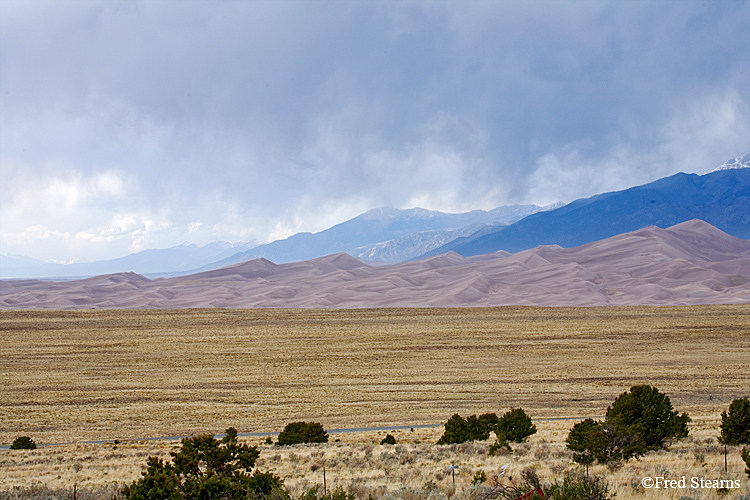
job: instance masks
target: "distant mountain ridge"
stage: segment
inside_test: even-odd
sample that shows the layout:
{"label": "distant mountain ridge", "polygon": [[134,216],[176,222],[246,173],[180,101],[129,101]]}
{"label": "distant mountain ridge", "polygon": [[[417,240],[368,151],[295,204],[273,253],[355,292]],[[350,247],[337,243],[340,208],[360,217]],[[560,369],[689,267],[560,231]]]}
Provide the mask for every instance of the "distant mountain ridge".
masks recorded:
{"label": "distant mountain ridge", "polygon": [[2,255],[2,278],[21,278],[28,277],[51,278],[62,278],[81,277],[130,271],[135,271],[141,274],[150,274],[167,275],[171,273],[189,272],[210,262],[222,259],[254,244],[250,243],[234,244],[227,242],[214,242],[201,247],[194,244],[185,244],[166,249],[155,250],[151,249],[131,254],[120,258],[91,262],[67,264],[47,263],[26,257]]}
{"label": "distant mountain ridge", "polygon": [[750,304],[750,241],[733,237],[700,220],[693,220],[665,229],[652,226],[577,247],[543,246],[513,254],[499,252],[473,257],[464,257],[452,252],[415,261],[385,266],[371,266],[344,253],[294,263],[276,264],[265,259],[255,259],[224,268],[175,278],[151,280],[134,273],[111,274],[75,281],[0,281],[0,309],[175,308],[368,308],[391,307],[467,307],[517,305],[575,307],[643,305]]}
{"label": "distant mountain ridge", "polygon": [[[257,258],[264,258],[278,264],[309,260],[336,253],[345,252],[366,260],[380,260],[383,255],[367,251],[372,246],[422,234],[420,243],[429,249],[437,247],[444,241],[452,239],[463,234],[451,232],[472,225],[474,230],[489,224],[504,225],[517,221],[527,215],[557,206],[542,207],[535,205],[515,205],[500,207],[489,211],[475,210],[470,212],[453,214],[427,210],[422,208],[398,209],[387,207],[372,209],[354,218],[317,233],[297,233],[285,239],[258,246],[211,264],[197,271],[214,269]],[[391,252],[385,262],[401,262],[422,252],[408,252],[413,248],[402,240],[400,249],[394,251],[395,245],[390,245]]]}
{"label": "distant mountain ridge", "polygon": [[[488,224],[501,225],[512,223],[532,213],[558,206],[514,205],[499,207],[489,211],[475,210],[471,212],[452,214],[418,208],[400,209],[386,207],[373,209],[354,218],[317,233],[298,233],[287,238],[266,244],[216,242],[200,247],[196,245],[181,245],[167,249],[147,250],[116,259],[84,263],[68,264],[45,263],[24,256],[0,256],[0,278],[48,278],[81,277],[129,271],[151,276],[173,276],[217,268],[261,257],[280,263],[308,260],[344,251],[369,261],[402,262],[437,247],[457,237],[472,233]],[[369,249],[376,244],[380,244],[379,251]]]}
{"label": "distant mountain ridge", "polygon": [[644,185],[578,200],[557,209],[534,214],[506,227],[486,227],[473,234],[458,238],[419,257],[424,257],[452,251],[465,256],[477,255],[500,250],[513,253],[544,245],[554,244],[569,248],[650,226],[664,228],[693,219],[701,219],[729,234],[744,239],[750,239],[750,171],[747,164],[737,163],[733,167],[720,169],[703,175],[679,173]]}
{"label": "distant mountain ridge", "polygon": [[513,205],[485,211],[450,214],[418,208],[409,209],[377,208],[317,233],[300,233],[266,244],[215,242],[204,246],[184,245],[162,250],[148,250],[113,260],[63,265],[44,263],[21,256],[0,255],[0,278],[54,277],[79,277],[130,271],[154,277],[170,277],[221,268],[261,257],[278,264],[310,260],[327,255],[344,252],[373,264],[393,264],[452,251],[465,256],[477,255],[498,251],[516,252],[542,245],[558,245],[569,248],[652,225],[663,228],[692,219],[701,219],[730,234],[745,239],[750,238],[750,154],[727,161],[706,175],[681,173],[622,191],[601,194],[562,206]]}

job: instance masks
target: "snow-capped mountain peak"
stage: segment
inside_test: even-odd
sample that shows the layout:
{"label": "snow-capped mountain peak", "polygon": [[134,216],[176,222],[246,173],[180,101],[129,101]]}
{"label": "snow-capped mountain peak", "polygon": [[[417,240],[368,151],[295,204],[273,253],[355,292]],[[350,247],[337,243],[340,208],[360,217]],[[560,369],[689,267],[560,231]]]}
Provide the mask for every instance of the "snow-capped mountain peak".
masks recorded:
{"label": "snow-capped mountain peak", "polygon": [[743,156],[735,158],[727,161],[710,172],[709,173],[725,170],[746,168],[750,168],[750,153]]}

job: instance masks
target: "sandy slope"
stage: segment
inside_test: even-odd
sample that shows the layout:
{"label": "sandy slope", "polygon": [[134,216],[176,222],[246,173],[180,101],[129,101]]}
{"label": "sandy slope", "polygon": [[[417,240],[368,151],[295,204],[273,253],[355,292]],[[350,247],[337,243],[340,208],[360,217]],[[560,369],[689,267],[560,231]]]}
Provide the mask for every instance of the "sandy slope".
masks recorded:
{"label": "sandy slope", "polygon": [[418,261],[379,267],[370,266],[342,253],[308,261],[278,265],[264,259],[257,259],[221,269],[178,278],[151,280],[134,273],[107,275],[77,281],[55,282],[30,280],[0,282],[0,308],[7,309],[157,308],[226,307],[230,308],[293,307],[313,308],[498,306],[503,305],[572,306],[621,305],[681,305],[750,302],[750,242],[730,236],[700,220],[693,220],[665,229],[651,227],[570,249],[553,246],[544,246],[510,255],[504,252],[466,258],[454,253],[443,254]]}

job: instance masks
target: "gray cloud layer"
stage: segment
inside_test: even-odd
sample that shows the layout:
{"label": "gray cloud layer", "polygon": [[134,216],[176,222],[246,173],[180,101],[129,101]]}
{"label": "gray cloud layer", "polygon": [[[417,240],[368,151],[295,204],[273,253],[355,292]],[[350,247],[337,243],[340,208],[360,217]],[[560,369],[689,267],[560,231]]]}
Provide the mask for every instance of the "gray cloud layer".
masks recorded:
{"label": "gray cloud layer", "polygon": [[319,230],[372,207],[389,205],[455,211],[517,203],[548,203],[626,187],[680,171],[703,173],[730,157],[750,152],[750,3],[745,1],[579,2],[264,2],[6,1],[0,4],[0,150],[2,251],[51,258],[116,256],[145,248],[222,239],[270,239],[301,230]]}

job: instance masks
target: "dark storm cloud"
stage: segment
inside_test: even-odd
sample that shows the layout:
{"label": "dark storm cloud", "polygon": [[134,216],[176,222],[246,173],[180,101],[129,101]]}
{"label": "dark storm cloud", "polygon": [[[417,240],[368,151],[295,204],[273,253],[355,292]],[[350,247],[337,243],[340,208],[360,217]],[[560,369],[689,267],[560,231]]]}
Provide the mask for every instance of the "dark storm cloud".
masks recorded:
{"label": "dark storm cloud", "polygon": [[336,2],[10,2],[1,4],[0,77],[3,252],[44,254],[33,245],[45,243],[71,248],[67,253],[99,256],[190,241],[279,237],[298,230],[318,230],[375,206],[418,206],[449,211],[491,207],[510,203],[563,201],[648,181],[679,171],[705,172],[726,159],[750,151],[750,4],[746,2]]}

